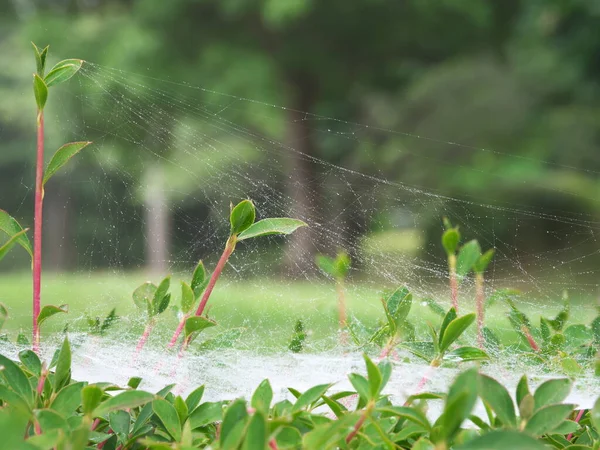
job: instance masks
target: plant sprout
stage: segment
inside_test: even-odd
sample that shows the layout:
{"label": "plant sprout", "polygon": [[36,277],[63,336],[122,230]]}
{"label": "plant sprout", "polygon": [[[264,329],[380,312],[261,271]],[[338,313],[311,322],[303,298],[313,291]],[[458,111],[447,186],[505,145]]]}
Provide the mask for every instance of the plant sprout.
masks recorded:
{"label": "plant sprout", "polygon": [[[431,341],[406,342],[400,345],[405,348],[413,354],[429,363],[431,368],[437,368],[445,361],[461,362],[485,360],[490,359],[486,352],[478,348],[470,346],[461,346],[451,351],[452,346],[476,319],[476,314],[472,313],[461,316],[457,315],[456,310],[452,307],[447,312],[439,328],[436,329],[431,323],[427,323],[431,337]],[[418,390],[422,388],[428,380],[428,376],[426,374],[418,385]]]}
{"label": "plant sprout", "polygon": [[490,249],[480,255],[477,261],[473,266],[473,270],[475,274],[476,303],[477,325],[477,341],[480,349],[484,349],[484,333],[485,309],[484,273],[495,254],[495,249]]}
{"label": "plant sprout", "polygon": [[316,263],[319,269],[327,275],[335,280],[338,299],[338,317],[339,329],[341,333],[340,340],[342,344],[346,344],[346,338],[347,318],[345,292],[345,279],[349,271],[351,261],[349,255],[342,251],[337,254],[335,259],[324,255],[316,255]]}
{"label": "plant sprout", "polygon": [[68,80],[79,71],[84,61],[77,59],[69,59],[60,61],[45,74],[46,61],[48,53],[48,46],[42,49],[33,44],[36,61],[37,71],[33,75],[33,86],[37,109],[37,148],[35,186],[34,231],[33,268],[33,348],[35,352],[39,352],[40,336],[39,328],[41,309],[42,240],[42,223],[44,186],[51,177],[75,155],[91,142],[73,142],[64,145],[57,150],[44,171],[44,108],[47,101],[50,88]]}
{"label": "plant sprout", "polygon": [[203,262],[201,260],[194,270],[190,285],[182,281],[181,284],[181,298],[180,309],[182,313],[182,317],[175,333],[168,346],[170,348],[174,346],[177,341],[178,335],[184,328],[187,320],[191,315],[194,305],[206,288],[209,282]]}
{"label": "plant sprout", "polygon": [[294,353],[300,353],[304,347],[304,343],[306,339],[306,332],[302,320],[298,319],[294,327],[294,331],[293,332],[292,337],[288,346],[289,350]]}
{"label": "plant sprout", "polygon": [[243,200],[230,210],[230,232],[223,252],[210,278],[194,316],[188,317],[183,327],[179,324],[169,344],[169,348],[173,346],[184,328],[188,329],[187,322],[191,320],[189,328],[190,334],[187,333],[182,346],[182,350],[188,346],[195,333],[204,329],[204,324],[194,318],[202,315],[215,285],[223,270],[229,258],[234,251],[238,242],[253,238],[270,235],[286,235],[290,234],[300,227],[307,226],[304,222],[296,219],[286,218],[267,218],[256,222],[256,212],[254,204],[249,200]]}
{"label": "plant sprout", "polygon": [[141,285],[133,292],[132,297],[137,308],[147,316],[147,322],[144,331],[136,347],[136,353],[140,352],[144,346],[152,330],[156,323],[158,315],[162,314],[167,308],[170,302],[171,296],[169,292],[171,278],[168,276],[161,281],[158,287],[151,282],[147,282]]}

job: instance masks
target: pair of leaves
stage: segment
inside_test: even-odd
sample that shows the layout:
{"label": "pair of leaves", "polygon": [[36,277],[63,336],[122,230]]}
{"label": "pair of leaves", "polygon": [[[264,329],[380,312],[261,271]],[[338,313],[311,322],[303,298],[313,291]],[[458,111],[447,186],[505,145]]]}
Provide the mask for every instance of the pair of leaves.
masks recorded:
{"label": "pair of leaves", "polygon": [[478,274],[482,274],[486,269],[493,258],[495,251],[494,249],[490,249],[482,254],[481,247],[477,240],[471,240],[461,247],[458,253],[456,267],[456,273],[459,279],[464,278],[472,270]]}
{"label": "pair of leaves", "polygon": [[64,82],[68,80],[78,72],[82,66],[84,60],[74,59],[69,59],[61,61],[51,68],[47,75],[45,75],[45,67],[49,46],[41,49],[32,43],[36,60],[36,67],[37,71],[34,75],[33,85],[37,106],[40,111],[45,107],[48,95],[48,89],[53,86]]}
{"label": "pair of leaves", "polygon": [[338,280],[342,280],[346,277],[349,270],[351,261],[349,255],[344,252],[339,252],[334,259],[325,255],[316,255],[315,261],[319,269],[329,276]]}
{"label": "pair of leaves", "polygon": [[284,235],[290,234],[300,227],[306,226],[305,223],[299,220],[288,218],[273,218],[263,219],[255,223],[256,213],[254,204],[249,200],[244,200],[231,209],[230,218],[230,235],[236,237],[236,241],[240,241],[262,236],[279,234]]}
{"label": "pair of leaves", "polygon": [[412,295],[406,286],[402,286],[383,299],[383,305],[391,335],[395,336],[402,327],[402,325],[406,320],[412,305]]}
{"label": "pair of leaves", "polygon": [[139,309],[147,311],[149,318],[155,317],[165,311],[169,304],[171,295],[168,292],[170,285],[170,276],[168,276],[162,280],[158,287],[151,282],[147,282],[141,285],[133,292],[132,297],[135,304]]}

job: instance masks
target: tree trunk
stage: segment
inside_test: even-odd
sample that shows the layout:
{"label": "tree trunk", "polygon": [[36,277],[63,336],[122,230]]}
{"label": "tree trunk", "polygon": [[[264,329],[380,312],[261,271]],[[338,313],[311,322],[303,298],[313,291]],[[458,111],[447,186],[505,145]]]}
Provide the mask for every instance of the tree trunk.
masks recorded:
{"label": "tree trunk", "polygon": [[143,185],[144,191],[145,219],[146,243],[146,259],[148,268],[151,273],[159,275],[164,275],[169,267],[170,222],[168,199],[165,190],[164,170],[160,163],[155,163],[149,165],[144,175],[144,181]]}
{"label": "tree trunk", "polygon": [[291,201],[289,216],[303,220],[310,226],[300,229],[291,235],[288,241],[286,252],[285,269],[286,273],[293,276],[301,276],[315,272],[314,257],[319,247],[317,237],[320,231],[316,229],[319,219],[318,206],[320,202],[319,186],[315,182],[315,164],[312,159],[316,154],[316,146],[314,141],[313,132],[308,125],[304,112],[312,112],[316,99],[316,85],[308,79],[304,78],[290,84],[290,105],[287,111],[287,136],[288,154],[287,193]]}

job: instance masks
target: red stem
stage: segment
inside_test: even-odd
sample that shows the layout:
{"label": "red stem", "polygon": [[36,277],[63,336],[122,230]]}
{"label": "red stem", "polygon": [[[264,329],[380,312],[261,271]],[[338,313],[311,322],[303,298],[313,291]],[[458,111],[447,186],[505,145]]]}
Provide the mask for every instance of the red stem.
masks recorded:
{"label": "red stem", "polygon": [[458,283],[456,273],[456,255],[449,255],[449,278],[451,293],[451,299],[452,305],[458,314]]}
{"label": "red stem", "polygon": [[[235,248],[235,237],[230,237],[210,279],[197,310],[195,314],[197,316],[201,316],[204,310],[214,287],[230,256],[233,252]],[[171,342],[174,345],[183,329],[181,322],[171,339],[169,347],[172,347]]]}
{"label": "red stem", "polygon": [[366,420],[367,416],[367,412],[365,411],[361,417],[358,420],[354,426],[353,430],[348,435],[346,438],[346,443],[350,443],[355,436],[357,435],[360,429]]}
{"label": "red stem", "polygon": [[278,450],[278,447],[276,442],[274,438],[270,439],[268,444],[270,449],[273,450]]}
{"label": "red stem", "polygon": [[43,370],[40,376],[37,387],[37,392],[39,397],[41,398],[44,388],[46,376],[47,376],[47,372],[46,372]]}
{"label": "red stem", "polygon": [[146,326],[144,331],[136,347],[136,354],[138,354],[143,348],[152,330],[155,323],[152,319]]}
{"label": "red stem", "polygon": [[33,269],[33,351],[39,354],[40,338],[40,333],[38,323],[38,317],[40,312],[42,259],[42,223],[43,201],[43,183],[44,161],[44,118],[42,110],[38,110],[37,123],[37,149],[36,172],[35,198],[34,217],[34,244]]}
{"label": "red stem", "polygon": [[346,329],[347,323],[346,306],[345,291],[343,282],[341,279],[336,282],[336,288],[338,296],[338,308],[340,335],[340,344],[343,346],[347,345],[348,339]]}
{"label": "red stem", "polygon": [[484,306],[485,299],[484,288],[484,282],[483,275],[478,273],[476,276],[476,301],[477,323],[477,340],[479,348],[483,350],[484,348],[483,328],[484,326],[484,313],[485,315]]}
{"label": "red stem", "polygon": [[523,333],[524,333],[529,345],[535,352],[539,352],[540,349],[530,332],[530,330],[525,326],[523,326],[522,329]]}
{"label": "red stem", "polygon": [[168,345],[168,348],[172,348],[176,343],[178,338],[182,331],[185,325],[185,323],[189,315],[186,314],[182,319],[179,324],[175,332]]}
{"label": "red stem", "polygon": [[[586,410],[584,409],[580,409],[582,410],[579,410],[575,420],[576,423],[580,423],[579,422],[583,416]],[[570,433],[567,437],[566,439],[569,441],[572,439],[573,435],[573,433]]]}

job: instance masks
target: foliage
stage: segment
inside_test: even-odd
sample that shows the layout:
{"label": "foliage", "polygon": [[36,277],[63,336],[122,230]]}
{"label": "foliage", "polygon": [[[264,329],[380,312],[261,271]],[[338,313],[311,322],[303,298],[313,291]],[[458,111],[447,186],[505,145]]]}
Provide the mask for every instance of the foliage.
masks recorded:
{"label": "foliage", "polygon": [[[392,364],[386,359],[377,364],[365,355],[366,376],[355,372],[348,376],[354,390],[343,392],[330,392],[332,384],[314,386],[303,392],[290,388],[291,399],[274,401],[274,393],[268,379],[259,384],[249,402],[243,399],[202,402],[205,386],[200,386],[186,396],[172,394],[173,384],[154,394],[137,389],[143,380],[139,377],[131,378],[126,386],[116,386],[110,383],[90,383],[71,379],[71,355],[69,342],[65,339],[54,364],[54,371],[49,371],[34,352],[26,350],[19,354],[19,363],[0,355],[2,367],[0,379],[0,432],[6,447],[31,450],[57,448],[84,449],[88,448],[153,449],[305,449],[309,450],[350,449],[484,449],[542,450],[547,447],[561,449],[573,444],[581,448],[596,448],[599,443],[600,400],[591,410],[575,411],[575,405],[563,403],[571,388],[571,382],[566,379],[547,380],[531,392],[525,375],[520,381],[514,397],[496,380],[471,368],[458,375],[445,394],[424,393],[410,397],[404,405],[395,405],[384,391],[392,372]],[[426,414],[428,402],[443,401],[443,408],[438,417],[433,419]],[[477,416],[473,408],[479,398],[485,404],[487,417]]]}

